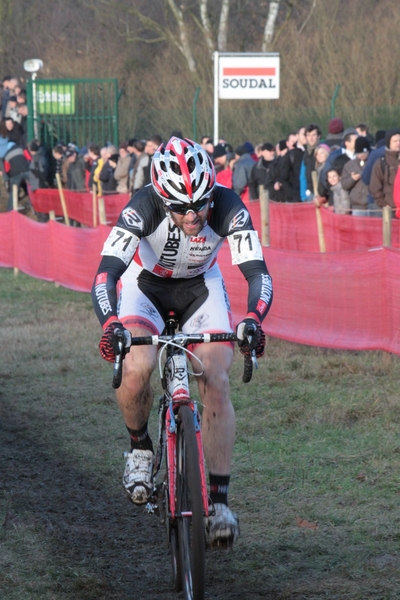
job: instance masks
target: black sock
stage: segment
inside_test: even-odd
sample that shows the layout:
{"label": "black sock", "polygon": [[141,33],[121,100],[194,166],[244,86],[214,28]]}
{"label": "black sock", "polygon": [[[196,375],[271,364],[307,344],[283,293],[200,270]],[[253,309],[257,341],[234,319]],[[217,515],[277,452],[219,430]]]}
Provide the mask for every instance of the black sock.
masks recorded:
{"label": "black sock", "polygon": [[210,497],[213,503],[220,503],[224,504],[228,507],[228,492],[230,479],[230,475],[214,475],[210,473],[209,475],[210,491]]}
{"label": "black sock", "polygon": [[147,450],[151,450],[153,453],[153,444],[148,432],[147,423],[139,430],[134,430],[128,427],[127,428],[130,436],[131,444],[131,450],[136,449]]}

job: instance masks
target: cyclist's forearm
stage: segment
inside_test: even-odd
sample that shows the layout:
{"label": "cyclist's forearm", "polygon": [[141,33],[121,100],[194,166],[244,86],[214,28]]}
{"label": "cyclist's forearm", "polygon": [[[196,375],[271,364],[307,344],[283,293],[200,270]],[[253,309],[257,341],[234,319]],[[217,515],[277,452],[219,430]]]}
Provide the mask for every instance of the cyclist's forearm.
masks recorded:
{"label": "cyclist's forearm", "polygon": [[116,287],[119,279],[125,269],[125,265],[120,264],[109,265],[110,261],[109,257],[105,257],[101,262],[93,284],[91,295],[95,312],[103,328],[113,321],[118,320],[117,311],[117,296]]}
{"label": "cyclist's forearm", "polygon": [[250,261],[239,265],[240,269],[247,281],[248,285],[248,314],[253,315],[261,324],[268,312],[272,303],[273,296],[272,285],[272,281],[264,261]]}

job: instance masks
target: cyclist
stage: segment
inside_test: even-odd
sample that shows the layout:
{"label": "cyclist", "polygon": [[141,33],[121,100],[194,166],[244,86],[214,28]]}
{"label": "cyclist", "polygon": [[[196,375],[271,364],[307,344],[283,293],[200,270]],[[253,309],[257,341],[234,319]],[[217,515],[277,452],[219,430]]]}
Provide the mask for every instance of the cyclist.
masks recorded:
{"label": "cyclist", "polygon": [[[134,336],[162,334],[168,311],[176,311],[183,332],[233,332],[233,326],[229,303],[222,276],[216,261],[218,251],[225,239],[229,242],[233,263],[238,265],[248,284],[248,314],[236,328],[243,354],[255,347],[257,356],[263,356],[265,341],[261,324],[272,302],[272,284],[263,256],[261,246],[247,210],[239,197],[230,189],[216,185],[214,167],[208,153],[198,144],[187,139],[173,137],[166,143],[159,146],[153,157],[151,172],[151,183],[133,195],[104,244],[100,265],[93,284],[92,295],[95,311],[104,330],[99,346],[102,357],[111,362],[115,361],[114,329],[126,327]],[[235,542],[239,534],[238,518],[228,507],[228,490],[235,433],[235,414],[230,400],[228,375],[233,359],[233,350],[231,344],[200,344],[192,350],[204,365],[204,373],[198,379],[199,394],[203,406],[203,444],[209,473],[210,495],[216,513],[208,518],[206,528],[210,545]],[[117,401],[130,436],[131,447],[123,478],[124,487],[135,504],[145,504],[152,492],[153,445],[148,433],[147,424],[153,399],[150,378],[156,364],[157,347],[152,346],[134,346],[125,357],[121,387],[116,391]],[[256,326],[250,348],[245,334]],[[194,360],[193,369],[198,369]]]}

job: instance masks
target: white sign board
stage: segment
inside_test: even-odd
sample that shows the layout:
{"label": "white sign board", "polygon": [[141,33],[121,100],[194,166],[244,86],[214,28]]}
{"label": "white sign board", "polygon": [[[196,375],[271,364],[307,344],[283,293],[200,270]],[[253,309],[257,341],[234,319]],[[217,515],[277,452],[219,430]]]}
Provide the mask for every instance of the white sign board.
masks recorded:
{"label": "white sign board", "polygon": [[219,55],[218,76],[219,99],[279,99],[280,75],[280,60],[279,55],[249,55],[238,54],[229,56]]}

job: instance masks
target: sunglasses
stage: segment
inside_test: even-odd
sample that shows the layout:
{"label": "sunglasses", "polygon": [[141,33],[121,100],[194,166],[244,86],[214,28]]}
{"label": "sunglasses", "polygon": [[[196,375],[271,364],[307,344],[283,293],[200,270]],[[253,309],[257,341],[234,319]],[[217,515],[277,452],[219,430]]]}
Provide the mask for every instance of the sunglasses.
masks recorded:
{"label": "sunglasses", "polygon": [[194,203],[190,204],[180,204],[166,203],[168,210],[181,215],[186,215],[190,211],[197,213],[202,211],[206,206],[209,201],[210,197],[206,197],[201,199]]}

